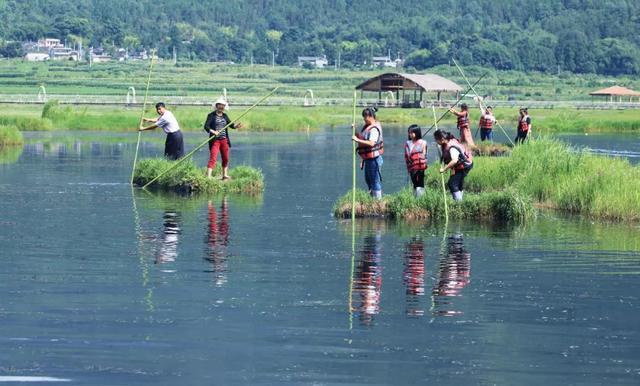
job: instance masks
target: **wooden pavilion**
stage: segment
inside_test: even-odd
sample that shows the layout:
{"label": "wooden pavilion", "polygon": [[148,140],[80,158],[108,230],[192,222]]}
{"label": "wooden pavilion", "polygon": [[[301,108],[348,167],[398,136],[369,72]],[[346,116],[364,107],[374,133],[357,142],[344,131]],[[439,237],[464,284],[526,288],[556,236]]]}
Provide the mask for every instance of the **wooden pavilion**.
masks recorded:
{"label": "wooden pavilion", "polygon": [[628,97],[628,102],[632,102],[634,97],[637,97],[640,102],[640,93],[622,86],[613,86],[611,87],[592,92],[589,94],[593,97],[604,97],[608,98],[610,102],[615,102],[614,98],[617,98],[617,102],[621,102]]}
{"label": "wooden pavilion", "polygon": [[356,90],[360,90],[363,97],[364,91],[373,92],[377,92],[379,101],[383,99],[383,93],[393,93],[396,101],[400,103],[404,107],[420,107],[422,103],[424,93],[435,93],[436,99],[440,103],[442,93],[453,93],[457,99],[459,93],[463,90],[461,86],[450,80],[434,74],[416,74],[394,73],[385,73],[367,80],[356,87]]}

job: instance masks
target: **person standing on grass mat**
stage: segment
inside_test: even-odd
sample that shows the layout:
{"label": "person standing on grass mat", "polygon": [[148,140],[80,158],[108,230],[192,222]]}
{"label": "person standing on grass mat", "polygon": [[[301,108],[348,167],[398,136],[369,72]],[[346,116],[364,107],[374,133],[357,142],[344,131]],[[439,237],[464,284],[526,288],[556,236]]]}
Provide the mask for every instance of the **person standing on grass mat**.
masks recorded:
{"label": "person standing on grass mat", "polygon": [[214,111],[208,114],[204,127],[204,131],[208,133],[210,138],[209,143],[210,155],[207,167],[206,177],[211,178],[216,164],[218,153],[221,153],[222,165],[222,180],[230,179],[228,172],[230,142],[228,128],[238,129],[243,127],[241,122],[230,124],[231,120],[224,111],[227,106],[227,101],[223,98],[218,98],[214,104]]}
{"label": "person standing on grass mat", "polygon": [[517,132],[517,136],[515,140],[515,144],[523,143],[529,137],[531,130],[531,119],[528,113],[528,109],[522,107],[519,112],[520,115],[518,121]]}
{"label": "person standing on grass mat", "polygon": [[362,112],[364,123],[363,127],[359,133],[352,136],[352,140],[357,143],[357,151],[361,158],[361,170],[364,166],[365,179],[371,196],[379,200],[382,198],[382,186],[381,169],[383,162],[383,156],[384,149],[382,129],[381,124],[376,119],[377,107],[367,107]]}
{"label": "person standing on grass mat", "polygon": [[460,142],[450,133],[437,129],[434,133],[435,142],[442,148],[442,159],[443,165],[440,169],[440,173],[444,173],[447,170],[451,170],[450,177],[448,181],[448,187],[455,201],[460,201],[463,199],[464,179],[472,168],[473,164],[472,155],[464,145]]}
{"label": "person standing on grass mat", "polygon": [[460,141],[468,146],[475,146],[472,135],[470,127],[469,113],[467,104],[463,103],[459,112],[452,108],[449,109],[449,112],[457,116],[457,127],[459,131],[460,135]]}
{"label": "person standing on grass mat", "polygon": [[152,130],[160,127],[167,135],[165,145],[164,156],[170,160],[178,160],[184,153],[183,137],[178,123],[173,114],[168,110],[166,108],[164,102],[160,102],[155,105],[159,118],[143,118],[143,122],[151,122],[153,125],[145,127],[141,124],[139,127],[139,131]]}
{"label": "person standing on grass mat", "polygon": [[485,110],[481,110],[481,115],[479,124],[481,141],[490,140],[488,141],[493,141],[493,135],[492,130],[494,123],[495,125],[496,120],[493,114],[492,107],[488,105]]}
{"label": "person standing on grass mat", "polygon": [[405,160],[407,168],[409,174],[414,188],[415,196],[418,197],[424,195],[424,179],[425,171],[427,168],[427,145],[426,141],[422,139],[422,129],[417,125],[414,124],[408,127],[408,139],[405,144]]}

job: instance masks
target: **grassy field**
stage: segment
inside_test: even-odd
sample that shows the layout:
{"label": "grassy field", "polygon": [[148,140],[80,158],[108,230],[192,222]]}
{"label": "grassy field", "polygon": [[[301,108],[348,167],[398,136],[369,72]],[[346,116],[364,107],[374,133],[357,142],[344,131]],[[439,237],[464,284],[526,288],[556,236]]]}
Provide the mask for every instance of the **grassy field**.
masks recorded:
{"label": "grassy field", "polygon": [[[16,128],[22,131],[73,130],[117,131],[135,131],[141,115],[141,108],[57,105],[55,101],[51,101],[44,105],[16,105],[0,104],[0,125]],[[530,110],[533,122],[534,133],[541,134],[564,132],[636,132],[640,130],[640,110],[579,110],[564,108]],[[351,107],[323,106],[307,107],[259,106],[240,119],[245,125],[244,131],[293,131],[317,130],[323,127],[346,126],[351,122]],[[416,123],[428,128],[432,125],[433,118],[430,110],[420,109],[380,108],[377,116],[383,124],[407,125]],[[211,109],[207,107],[183,106],[167,106],[173,111],[184,131],[200,131],[207,116]],[[496,110],[496,117],[505,129],[511,130],[515,127],[517,118],[517,108],[505,108]],[[245,108],[237,107],[228,112],[230,118],[234,119],[244,112]],[[450,113],[439,124],[451,126],[455,125],[455,121]],[[471,122],[479,121],[479,110],[474,108],[471,112]],[[145,117],[153,117],[157,116],[151,105],[146,111]],[[500,128],[496,127],[494,136],[499,139],[503,136]],[[446,109],[437,109],[438,116],[446,112]],[[358,108],[357,124],[362,124]]]}
{"label": "grassy field", "polygon": [[[282,86],[280,97],[297,99],[300,104],[307,89],[313,90],[315,96],[321,98],[351,98],[353,88],[363,81],[385,71],[381,69],[365,71],[336,70],[332,68],[310,70],[297,67],[272,67],[264,65],[253,66],[190,62],[179,62],[176,66],[170,62],[161,62],[154,65],[150,94],[154,99],[164,96],[207,96],[213,99],[221,94],[223,87],[227,89],[230,97],[263,95],[276,86]],[[128,87],[134,86],[139,95],[143,94],[148,72],[148,62],[106,63],[96,64],[91,67],[86,63],[60,62],[35,63],[18,60],[1,60],[0,65],[0,88],[3,94],[37,94],[40,86],[44,85],[48,94],[85,95],[121,95],[124,102]],[[569,73],[551,74],[502,71],[472,66],[464,69],[471,82],[485,74],[484,79],[475,87],[480,95],[489,95],[498,100],[513,98],[520,100],[589,100],[588,92],[617,84],[640,90],[640,80],[630,77],[608,78],[596,75],[577,75]],[[466,88],[466,83],[454,66],[442,65],[426,71],[449,78]]]}

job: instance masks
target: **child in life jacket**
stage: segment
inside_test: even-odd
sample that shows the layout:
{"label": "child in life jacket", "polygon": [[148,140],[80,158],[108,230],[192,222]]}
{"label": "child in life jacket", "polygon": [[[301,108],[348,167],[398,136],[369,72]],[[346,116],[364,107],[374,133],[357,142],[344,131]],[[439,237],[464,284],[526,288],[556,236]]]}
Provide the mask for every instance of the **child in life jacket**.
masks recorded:
{"label": "child in life jacket", "polygon": [[408,127],[408,139],[405,144],[405,150],[404,154],[407,170],[410,176],[412,182],[416,197],[424,196],[424,181],[425,171],[427,168],[427,145],[426,141],[422,139],[422,131],[420,127],[414,124]]}
{"label": "child in life jacket", "polygon": [[440,173],[444,173],[446,170],[450,170],[450,177],[448,181],[448,186],[454,200],[461,201],[463,197],[464,180],[473,166],[472,153],[459,141],[450,133],[440,130],[435,130],[434,135],[436,142],[442,149],[442,159],[443,165],[440,169]]}
{"label": "child in life jacket", "polygon": [[377,121],[376,117],[377,107],[367,107],[362,112],[364,124],[360,132],[352,136],[352,140],[357,143],[357,151],[362,159],[360,168],[364,168],[365,179],[371,196],[379,200],[382,198],[382,186],[381,169],[383,162],[384,144],[381,124]]}

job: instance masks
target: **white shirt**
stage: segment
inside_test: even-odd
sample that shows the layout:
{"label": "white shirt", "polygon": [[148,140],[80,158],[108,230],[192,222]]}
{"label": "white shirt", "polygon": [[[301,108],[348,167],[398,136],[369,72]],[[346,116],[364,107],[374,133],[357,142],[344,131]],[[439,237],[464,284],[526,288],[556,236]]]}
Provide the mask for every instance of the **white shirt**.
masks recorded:
{"label": "white shirt", "polygon": [[460,152],[457,148],[453,147],[452,146],[449,150],[450,155],[451,157],[451,161],[455,162],[456,163],[458,162],[460,154]]}
{"label": "white shirt", "polygon": [[158,119],[156,123],[157,126],[163,129],[165,133],[173,133],[181,130],[176,119],[170,111],[166,110]]}

